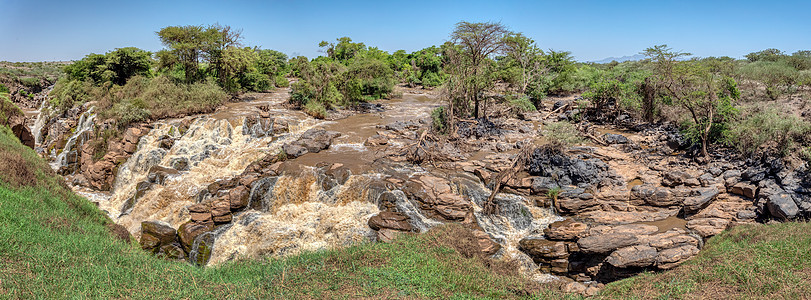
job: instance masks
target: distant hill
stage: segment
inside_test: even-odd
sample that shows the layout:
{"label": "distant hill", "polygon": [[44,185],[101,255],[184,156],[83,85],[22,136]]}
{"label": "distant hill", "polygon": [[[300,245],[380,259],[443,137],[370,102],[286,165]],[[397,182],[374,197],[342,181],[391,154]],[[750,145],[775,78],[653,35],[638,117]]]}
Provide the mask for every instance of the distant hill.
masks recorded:
{"label": "distant hill", "polygon": [[595,63],[601,63],[599,64],[609,63],[612,61],[622,62],[631,61],[637,61],[641,60],[645,58],[645,55],[641,54],[636,54],[636,55],[617,57],[610,57],[597,61],[592,61]]}

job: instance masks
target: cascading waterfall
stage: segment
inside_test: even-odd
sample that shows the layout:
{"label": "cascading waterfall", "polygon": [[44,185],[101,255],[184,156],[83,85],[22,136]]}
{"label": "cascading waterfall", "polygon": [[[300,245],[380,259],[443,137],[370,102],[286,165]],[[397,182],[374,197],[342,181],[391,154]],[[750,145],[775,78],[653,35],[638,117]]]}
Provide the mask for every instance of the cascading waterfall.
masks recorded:
{"label": "cascading waterfall", "polygon": [[[205,116],[193,119],[187,129],[183,131],[182,120],[157,124],[139,142],[136,152],[124,163],[119,167],[110,200],[100,206],[113,218],[137,236],[140,231],[140,222],[144,220],[160,220],[168,223],[176,228],[190,218],[186,207],[195,203],[197,194],[209,184],[219,179],[231,178],[239,174],[251,163],[279,149],[282,144],[295,138],[305,130],[313,127],[317,122],[304,120],[296,126],[290,126],[291,132],[276,136],[272,135],[272,126],[263,126],[243,129],[243,125],[233,126],[227,119],[216,119]],[[154,166],[169,168],[179,168],[177,174],[172,174],[159,184],[154,184],[136,201],[132,201],[139,183],[147,181],[150,170]],[[128,213],[122,214],[124,206],[129,200],[131,206],[127,207]],[[271,132],[259,132],[265,130]]]}
{"label": "cascading waterfall", "polygon": [[302,251],[316,250],[350,245],[359,242],[368,241],[374,236],[374,232],[367,224],[368,219],[379,211],[378,206],[375,202],[384,190],[375,187],[371,184],[376,181],[376,175],[351,175],[344,184],[324,190],[314,170],[298,175],[285,175],[277,177],[268,177],[254,183],[250,197],[251,201],[249,210],[237,215],[229,228],[216,235],[209,264],[219,264],[233,259],[263,256],[279,256],[298,253]]}
{"label": "cascading waterfall", "polygon": [[94,128],[94,124],[96,117],[93,106],[80,116],[77,126],[73,134],[68,138],[64,148],[60,153],[56,154],[56,157],[50,166],[57,172],[61,168],[67,166],[70,162],[74,162],[78,160],[79,152],[78,146],[79,146],[86,142],[87,136],[83,133],[92,131]]}
{"label": "cascading waterfall", "polygon": [[36,146],[42,144],[42,130],[45,125],[48,121],[48,114],[44,113],[46,107],[48,102],[47,100],[43,100],[40,106],[38,115],[31,130],[34,136]]}

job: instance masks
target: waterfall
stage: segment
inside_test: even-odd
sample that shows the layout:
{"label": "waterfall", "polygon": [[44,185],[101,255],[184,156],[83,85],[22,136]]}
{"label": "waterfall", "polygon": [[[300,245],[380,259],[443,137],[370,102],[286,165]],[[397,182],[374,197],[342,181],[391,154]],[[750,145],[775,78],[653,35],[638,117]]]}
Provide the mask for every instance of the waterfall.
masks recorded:
{"label": "waterfall", "polygon": [[45,125],[48,121],[48,114],[43,113],[44,108],[45,109],[48,102],[47,99],[44,99],[38,111],[37,119],[35,120],[34,124],[31,129],[34,136],[36,146],[42,144],[42,130]]}
{"label": "waterfall", "polygon": [[94,123],[97,115],[94,112],[94,108],[91,107],[80,116],[77,126],[73,134],[68,138],[64,148],[61,152],[57,154],[56,159],[51,163],[51,167],[56,171],[57,171],[71,163],[78,161],[78,157],[80,154],[79,146],[86,142],[87,136],[83,133],[92,131],[94,128]]}

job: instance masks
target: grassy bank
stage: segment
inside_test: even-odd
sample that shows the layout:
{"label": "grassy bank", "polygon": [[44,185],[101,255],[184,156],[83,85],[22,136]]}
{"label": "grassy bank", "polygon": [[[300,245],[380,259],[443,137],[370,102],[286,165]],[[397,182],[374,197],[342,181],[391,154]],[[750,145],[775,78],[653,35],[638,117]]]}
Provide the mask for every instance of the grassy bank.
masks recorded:
{"label": "grassy bank", "polygon": [[71,193],[34,153],[20,144],[6,127],[0,128],[0,155],[24,167],[15,170],[9,165],[0,166],[0,253],[0,298],[155,298],[159,299],[174,298],[199,299],[206,298],[520,298],[534,293],[536,287],[508,271],[497,273],[479,258],[466,258],[453,248],[459,226],[443,227],[429,234],[403,237],[390,244],[366,244],[335,250],[306,253],[282,259],[266,259],[236,262],[217,267],[199,268],[187,264],[160,260],[141,251],[136,243],[127,244],[113,237],[104,226],[110,221],[88,201]]}
{"label": "grassy bank", "polygon": [[600,297],[608,299],[808,299],[811,295],[811,223],[782,223],[770,225],[751,225],[739,226],[710,239],[699,255],[673,271],[656,274],[649,273],[607,285]]}

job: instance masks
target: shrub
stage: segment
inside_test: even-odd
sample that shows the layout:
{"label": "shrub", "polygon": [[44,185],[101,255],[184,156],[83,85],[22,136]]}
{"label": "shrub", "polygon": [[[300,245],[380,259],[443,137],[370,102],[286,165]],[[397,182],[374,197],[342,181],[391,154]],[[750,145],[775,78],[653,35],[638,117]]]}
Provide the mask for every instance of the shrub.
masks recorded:
{"label": "shrub", "polygon": [[119,128],[126,128],[129,124],[143,121],[149,118],[150,114],[149,110],[145,108],[146,105],[139,99],[133,99],[135,100],[123,101],[117,103],[109,110],[106,113],[117,120]]}
{"label": "shrub", "polygon": [[5,94],[11,93],[10,92],[9,88],[2,84],[0,84],[0,94],[6,93]]}
{"label": "shrub", "polygon": [[327,118],[328,114],[324,105],[319,102],[315,101],[309,101],[303,106],[302,110],[309,115],[316,118],[321,119]]}
{"label": "shrub", "polygon": [[537,110],[535,106],[532,102],[528,96],[520,96],[508,95],[506,98],[508,105],[517,109],[522,112],[535,111]]}
{"label": "shrub", "polygon": [[552,122],[547,124],[543,130],[543,135],[549,143],[565,145],[563,146],[575,145],[584,143],[584,139],[580,136],[580,132],[578,130],[573,124],[566,122]]}
{"label": "shrub", "polygon": [[285,77],[281,75],[274,77],[274,83],[276,87],[281,88],[285,88],[290,86],[289,82],[286,77]]}
{"label": "shrub", "polygon": [[811,124],[792,114],[788,114],[781,112],[775,108],[770,107],[761,110],[757,110],[749,115],[738,120],[731,125],[726,138],[727,143],[735,147],[746,155],[752,155],[761,151],[765,152],[785,155],[789,153],[806,135],[811,134]]}
{"label": "shrub", "polygon": [[431,111],[432,124],[432,128],[437,132],[442,134],[446,134],[448,130],[447,124],[448,120],[448,116],[446,110],[444,106],[440,106]]}

